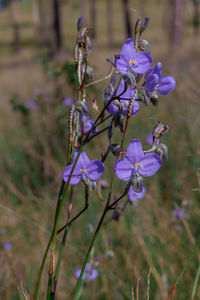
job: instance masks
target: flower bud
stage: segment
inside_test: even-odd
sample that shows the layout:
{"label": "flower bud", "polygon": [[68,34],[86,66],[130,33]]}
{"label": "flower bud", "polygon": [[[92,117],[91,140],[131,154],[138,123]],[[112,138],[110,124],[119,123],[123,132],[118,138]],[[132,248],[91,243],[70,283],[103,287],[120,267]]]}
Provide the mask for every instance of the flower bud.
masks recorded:
{"label": "flower bud", "polygon": [[[123,115],[121,114],[117,114],[115,115],[114,116],[114,125],[115,127],[119,127],[122,132],[123,130]],[[120,103],[118,100],[118,105],[120,105]]]}
{"label": "flower bud", "polygon": [[140,50],[150,52],[150,46],[148,41],[146,40],[140,39],[138,42],[138,46]]}
{"label": "flower bud", "polygon": [[115,67],[115,57],[111,56],[111,57],[106,59],[106,61],[110,63],[111,65]]}
{"label": "flower bud", "polygon": [[145,105],[149,105],[150,101],[147,91],[144,89],[140,89],[142,90],[138,90],[138,96],[139,100],[143,102]]}
{"label": "flower bud", "polygon": [[97,188],[96,182],[89,179],[85,173],[83,173],[82,178],[84,184],[88,186],[90,191],[92,191],[92,190]]}
{"label": "flower bud", "polygon": [[79,112],[83,114],[88,114],[88,109],[87,105],[83,102],[81,101],[77,101],[79,102],[76,102],[74,106],[75,106],[75,109]]}
{"label": "flower bud", "polygon": [[109,141],[111,141],[113,134],[113,127],[112,122],[111,122],[108,129],[108,135]]}
{"label": "flower bud", "polygon": [[126,75],[123,76],[124,82],[127,82],[129,86],[130,85],[135,85],[136,83],[135,75],[129,71]]}
{"label": "flower bud", "polygon": [[120,152],[120,145],[116,144],[111,144],[110,147],[110,149],[114,156],[118,156]]}
{"label": "flower bud", "polygon": [[90,79],[93,79],[94,77],[94,70],[91,66],[87,66],[86,71],[86,73]]}
{"label": "flower bud", "polygon": [[140,31],[140,35],[143,31],[144,33],[144,31],[147,27],[149,23],[150,19],[151,18],[145,17],[145,21],[144,22],[141,26]]}
{"label": "flower bud", "polygon": [[156,148],[155,153],[157,154],[162,158],[166,160],[168,160],[168,148],[165,144],[159,143]]}
{"label": "flower bud", "polygon": [[112,75],[110,82],[110,84],[112,84],[114,86],[116,82],[116,75],[114,75],[116,74]]}
{"label": "flower bud", "polygon": [[141,30],[141,25],[142,21],[141,17],[139,17],[136,22],[134,31],[135,33],[136,36]]}
{"label": "flower bud", "polygon": [[83,17],[81,16],[79,16],[77,23],[77,31],[78,31],[82,28],[83,24]]}
{"label": "flower bud", "polygon": [[159,123],[154,127],[154,129],[152,133],[153,138],[159,138],[164,134],[168,132],[168,126],[161,123],[162,122],[157,122]]}
{"label": "flower bud", "polygon": [[138,193],[142,192],[143,184],[143,178],[140,174],[136,173],[134,173],[134,174],[131,181],[132,181],[132,185],[135,192]]}

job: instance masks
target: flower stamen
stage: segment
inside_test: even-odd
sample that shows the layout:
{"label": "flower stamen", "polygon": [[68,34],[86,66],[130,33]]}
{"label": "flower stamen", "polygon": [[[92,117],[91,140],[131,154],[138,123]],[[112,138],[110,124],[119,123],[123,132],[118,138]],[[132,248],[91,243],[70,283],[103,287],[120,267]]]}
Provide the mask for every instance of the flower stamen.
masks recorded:
{"label": "flower stamen", "polygon": [[141,165],[140,163],[135,163],[135,167],[137,167]]}

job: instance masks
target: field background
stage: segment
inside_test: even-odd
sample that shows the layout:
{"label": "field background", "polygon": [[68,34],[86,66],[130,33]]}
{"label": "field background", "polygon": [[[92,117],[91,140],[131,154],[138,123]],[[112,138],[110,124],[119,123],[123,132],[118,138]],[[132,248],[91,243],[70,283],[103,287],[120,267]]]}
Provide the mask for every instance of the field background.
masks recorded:
{"label": "field background", "polygon": [[[86,285],[81,300],[99,299],[104,300],[132,299],[131,292],[132,286],[136,292],[137,281],[140,280],[140,299],[146,299],[148,273],[151,268],[150,287],[150,299],[167,299],[170,290],[190,257],[194,254],[184,274],[175,291],[172,299],[190,300],[200,260],[200,210],[199,206],[200,196],[200,151],[199,132],[200,122],[199,113],[200,81],[199,36],[193,32],[191,12],[187,2],[184,6],[184,28],[183,41],[180,47],[173,48],[168,38],[166,22],[167,10],[165,1],[158,1],[146,0],[145,15],[150,17],[150,25],[143,36],[150,42],[154,65],[158,61],[163,61],[163,73],[175,76],[177,88],[168,97],[161,96],[159,107],[143,107],[138,115],[132,119],[126,143],[135,137],[140,139],[146,148],[145,140],[154,124],[151,118],[156,118],[169,125],[169,133],[163,139],[169,148],[169,161],[163,163],[161,170],[154,177],[144,180],[148,192],[137,208],[130,205],[118,222],[112,222],[103,228],[94,250],[93,257],[99,261],[99,276],[97,280]],[[79,1],[63,1],[62,12],[64,47],[54,58],[49,60],[46,49],[39,47],[35,35],[31,17],[31,1],[20,2],[20,22],[21,50],[16,54],[12,47],[12,30],[7,9],[0,10],[0,158],[0,298],[4,300],[13,300],[24,299],[20,290],[20,280],[25,285],[29,292],[33,292],[37,272],[50,234],[62,172],[64,171],[67,145],[67,108],[62,105],[63,99],[68,96],[76,99],[75,85],[70,84],[70,73],[53,79],[52,70],[58,70],[64,62],[73,62],[73,49],[76,38],[76,22],[80,12]],[[76,282],[74,271],[80,267],[101,212],[103,205],[94,192],[90,196],[90,206],[86,213],[72,226],[68,237],[57,290],[57,299],[70,299]],[[109,47],[108,43],[105,14],[106,6],[105,0],[97,1],[97,30],[89,62],[95,69],[95,79],[108,74],[109,66],[105,59],[119,52],[126,38],[121,5],[121,1],[113,1],[114,29],[114,48]],[[87,151],[91,158],[100,158],[100,152],[105,153],[107,138],[105,134],[98,143],[92,143]],[[84,206],[82,196],[84,189],[81,185],[75,189],[74,213]],[[95,96],[99,105],[104,104],[100,94],[104,83],[89,91],[88,104]],[[47,263],[42,282],[40,299],[45,299],[48,269]],[[27,113],[14,104],[18,103],[23,107],[31,100],[35,100],[37,107]],[[111,156],[102,179],[108,179],[114,166],[115,158]],[[186,216],[181,220],[175,219],[173,210],[177,207],[183,209]],[[124,188],[123,183],[116,179],[115,186],[115,194],[120,195]],[[132,0],[129,5],[140,12],[142,8],[140,0]],[[12,243],[12,249],[6,252],[2,246],[8,241]],[[196,291],[195,299],[200,299],[200,287]],[[135,14],[132,14],[132,25],[136,21]],[[61,223],[65,223],[65,214]]]}

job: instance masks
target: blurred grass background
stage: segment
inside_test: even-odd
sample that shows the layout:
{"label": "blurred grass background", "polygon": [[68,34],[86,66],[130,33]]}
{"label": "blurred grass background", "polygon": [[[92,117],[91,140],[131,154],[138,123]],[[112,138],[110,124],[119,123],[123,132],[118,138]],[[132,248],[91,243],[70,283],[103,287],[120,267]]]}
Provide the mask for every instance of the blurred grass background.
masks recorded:
{"label": "blurred grass background", "polygon": [[[136,290],[137,283],[140,278],[140,299],[146,299],[148,273],[151,268],[150,287],[150,299],[167,299],[168,293],[194,250],[195,254],[174,293],[172,299],[190,299],[200,259],[199,243],[200,239],[200,230],[199,185],[200,179],[199,106],[200,65],[199,54],[200,38],[193,33],[192,18],[188,4],[184,2],[184,31],[182,45],[173,49],[169,40],[165,21],[167,10],[165,1],[146,1],[145,13],[151,20],[144,36],[150,43],[153,62],[163,61],[163,73],[174,76],[178,86],[169,96],[161,97],[159,107],[142,107],[140,113],[131,121],[126,144],[134,137],[140,138],[145,147],[145,140],[154,124],[150,118],[154,117],[169,125],[170,131],[163,139],[169,148],[169,159],[154,177],[145,179],[147,193],[144,199],[139,202],[139,207],[128,206],[119,222],[112,222],[103,228],[92,257],[99,259],[99,276],[97,280],[86,285],[81,299],[131,299],[131,289]],[[21,47],[19,53],[14,53],[12,45],[12,30],[7,9],[0,10],[0,109],[1,113],[0,126],[1,134],[0,139],[1,171],[0,184],[0,247],[0,293],[1,299],[24,299],[20,290],[20,280],[32,294],[37,272],[50,234],[62,172],[64,171],[67,143],[67,108],[62,105],[62,100],[68,96],[76,99],[75,85],[69,83],[72,76],[69,64],[66,73],[53,79],[49,70],[59,70],[63,63],[73,63],[73,49],[76,38],[76,22],[80,12],[80,2],[75,0],[62,2],[62,14],[64,49],[53,58],[48,60],[47,50],[39,46],[35,36],[31,15],[31,4],[28,0],[19,4]],[[80,267],[90,241],[92,233],[99,219],[103,205],[93,191],[90,196],[90,205],[87,211],[71,228],[61,268],[57,299],[71,299],[76,280],[73,272]],[[105,59],[119,52],[126,38],[120,1],[114,1],[114,48],[109,48],[105,17],[106,1],[97,1],[97,29],[89,64],[95,68],[95,78],[99,78],[109,72],[109,66]],[[92,142],[88,150],[90,158],[100,158],[99,148],[103,154],[106,150],[106,134],[97,143]],[[88,107],[95,96],[101,108],[103,104],[101,89],[107,83],[103,83],[88,92]],[[82,195],[85,188],[81,185],[75,188],[74,213],[84,206]],[[108,179],[116,159],[111,156],[107,163],[103,179]],[[46,296],[48,263],[44,273],[41,289],[41,300]],[[175,220],[173,212],[177,206],[185,211],[185,219]],[[130,1],[130,6],[144,15],[144,8],[139,0]],[[116,179],[115,186],[115,194],[120,195],[124,187],[123,183]],[[26,109],[28,101],[33,101],[38,105],[34,110]],[[8,241],[12,243],[12,249],[8,251],[3,250],[3,244]],[[200,299],[200,290],[198,286],[195,299]],[[136,20],[135,15],[131,13],[132,25]],[[106,254],[113,250],[113,258]],[[50,64],[47,70],[45,61]],[[61,223],[65,223],[65,214]],[[96,113],[92,112],[94,118]]]}

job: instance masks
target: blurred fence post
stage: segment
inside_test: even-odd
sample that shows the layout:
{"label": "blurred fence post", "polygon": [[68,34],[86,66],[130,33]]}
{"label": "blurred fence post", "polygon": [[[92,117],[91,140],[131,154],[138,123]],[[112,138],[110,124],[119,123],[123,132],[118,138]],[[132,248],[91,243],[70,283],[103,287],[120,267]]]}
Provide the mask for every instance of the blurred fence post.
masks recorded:
{"label": "blurred fence post", "polygon": [[40,16],[39,1],[40,0],[31,0],[32,4],[32,18],[35,29],[36,37],[40,36],[40,23],[41,21]]}
{"label": "blurred fence post", "polygon": [[87,0],[81,0],[81,15],[82,15],[84,20],[86,21],[87,19]]}
{"label": "blurred fence post", "polygon": [[107,0],[106,3],[106,8],[107,24],[107,29],[108,39],[108,43],[110,47],[113,47],[114,43],[114,38],[113,21],[113,11],[114,13],[113,6],[113,1],[111,0]]}
{"label": "blurred fence post", "polygon": [[96,11],[96,0],[91,0],[90,3],[90,20],[92,32],[91,33],[91,38],[94,38],[92,39],[96,38],[96,14],[97,16]]}
{"label": "blurred fence post", "polygon": [[63,43],[62,42],[61,24],[61,5],[60,0],[53,0],[53,25],[54,33],[56,48],[57,50],[61,48]]}
{"label": "blurred fence post", "polygon": [[183,38],[183,1],[181,0],[167,0],[169,4],[169,22],[169,31],[170,40],[172,44],[173,47],[180,46],[181,46]]}
{"label": "blurred fence post", "polygon": [[199,1],[195,0],[193,0],[193,19],[194,35],[195,35],[199,33],[200,18],[199,9]]}
{"label": "blurred fence post", "polygon": [[13,46],[16,52],[18,52],[20,48],[20,25],[19,23],[20,19],[19,15],[18,6],[17,0],[8,0],[7,2],[9,6],[10,16],[11,23],[13,28]]}
{"label": "blurred fence post", "polygon": [[122,0],[123,9],[124,13],[125,26],[126,30],[126,36],[128,37],[132,37],[132,30],[130,16],[130,12],[129,1],[127,0]]}

